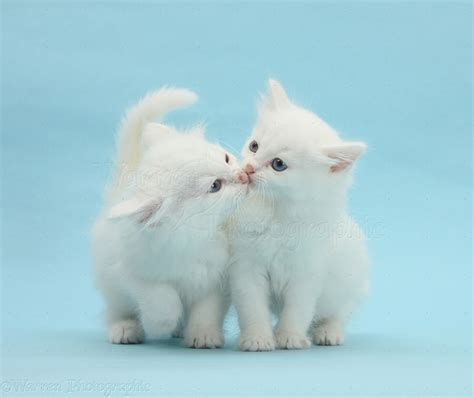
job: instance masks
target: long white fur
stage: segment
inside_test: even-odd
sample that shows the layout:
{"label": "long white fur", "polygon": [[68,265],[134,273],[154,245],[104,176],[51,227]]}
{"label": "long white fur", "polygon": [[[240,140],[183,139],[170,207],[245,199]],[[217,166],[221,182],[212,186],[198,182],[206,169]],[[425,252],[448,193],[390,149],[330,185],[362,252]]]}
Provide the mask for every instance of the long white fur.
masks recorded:
{"label": "long white fur", "polygon": [[[150,121],[171,110],[190,105],[198,97],[188,90],[168,88],[149,94],[128,112],[118,134],[117,163],[113,180],[107,190],[104,207],[93,229],[93,250],[97,285],[105,300],[108,338],[112,343],[141,343],[145,336],[156,337],[171,333],[184,334],[184,342],[188,347],[205,348],[221,347],[224,342],[222,325],[229,301],[226,291],[226,268],[229,254],[227,237],[221,228],[227,217],[236,207],[248,188],[238,180],[240,169],[231,155],[227,164],[225,151],[218,146],[205,141],[202,127],[194,128],[183,134],[168,126]],[[216,179],[222,180],[222,189],[210,194],[209,189]]]}
{"label": "long white fur", "polygon": [[[239,342],[240,349],[250,351],[267,351],[275,348],[300,349],[309,347],[312,339],[315,344],[336,345],[343,343],[345,325],[354,308],[367,292],[369,264],[364,235],[346,211],[347,192],[351,182],[351,171],[356,160],[365,151],[365,144],[358,142],[344,142],[333,129],[313,113],[297,106],[289,100],[282,86],[270,79],[268,92],[260,105],[257,123],[242,152],[245,167],[256,170],[250,176],[249,195],[231,222],[234,252],[230,274],[232,298],[237,310],[241,332]],[[283,172],[273,171],[270,160],[280,157],[289,167]],[[254,139],[260,146],[255,154],[250,151],[248,146]],[[272,309],[279,318],[274,331],[272,325]]]}
{"label": "long white fur", "polygon": [[[117,180],[121,178],[126,173],[133,175],[137,170],[141,160],[143,152],[142,143],[142,133],[146,124],[163,116],[172,111],[190,106],[196,102],[199,97],[193,92],[187,89],[171,88],[165,87],[161,89],[147,94],[136,104],[127,111],[121,123],[116,139],[117,154],[115,163],[115,170],[116,174],[113,178],[113,182],[106,193],[109,197],[120,192],[121,187]],[[113,188],[118,189],[117,193]]]}

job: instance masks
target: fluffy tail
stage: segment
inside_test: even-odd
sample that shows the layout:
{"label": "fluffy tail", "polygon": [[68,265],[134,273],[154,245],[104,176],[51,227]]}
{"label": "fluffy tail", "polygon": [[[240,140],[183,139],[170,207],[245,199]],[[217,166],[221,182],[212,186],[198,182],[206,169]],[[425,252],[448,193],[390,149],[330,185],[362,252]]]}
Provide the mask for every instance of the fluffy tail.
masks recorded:
{"label": "fluffy tail", "polygon": [[142,158],[142,148],[141,144],[142,134],[144,127],[147,123],[162,117],[166,114],[174,110],[190,106],[197,101],[198,97],[195,93],[187,89],[171,88],[164,88],[150,93],[141,99],[138,103],[128,110],[121,123],[117,136],[117,153],[114,177],[111,185],[107,191],[106,196],[112,194],[116,189],[120,189],[120,179],[123,173],[135,173]]}
{"label": "fluffy tail", "polygon": [[142,155],[141,151],[141,137],[144,126],[149,122],[162,117],[171,111],[189,106],[197,101],[197,95],[191,91],[185,89],[171,88],[164,88],[148,94],[144,97],[134,106],[128,110],[122,122],[118,133],[117,142],[117,167],[126,167],[133,170],[137,167]]}

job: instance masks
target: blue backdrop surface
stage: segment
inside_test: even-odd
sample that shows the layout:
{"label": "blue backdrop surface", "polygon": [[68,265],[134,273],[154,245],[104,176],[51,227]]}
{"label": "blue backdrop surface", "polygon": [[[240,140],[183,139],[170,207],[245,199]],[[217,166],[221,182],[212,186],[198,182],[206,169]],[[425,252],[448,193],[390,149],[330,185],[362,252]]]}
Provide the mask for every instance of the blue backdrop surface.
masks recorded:
{"label": "blue backdrop surface", "polygon": [[[132,395],[248,394],[397,395],[471,395],[472,387],[472,5],[468,2],[185,2],[2,1],[2,152],[2,393],[24,395],[15,380],[37,381],[36,390],[46,382],[57,383],[61,393],[102,393],[98,382],[117,387],[122,383],[137,383],[129,388]],[[347,138],[366,140],[370,149],[358,166],[351,196],[351,211],[368,234],[373,264],[371,297],[352,321],[346,346],[335,348],[314,348],[308,351],[250,354],[235,352],[236,321],[231,313],[227,322],[228,347],[218,352],[185,350],[175,341],[129,347],[106,344],[100,318],[101,302],[92,285],[89,248],[89,229],[100,207],[101,193],[108,176],[114,149],[114,131],[125,109],[146,92],[166,84],[191,88],[201,96],[198,105],[167,118],[181,127],[201,120],[208,124],[208,137],[238,152],[254,123],[256,98],[270,76],[279,79],[296,102],[318,113]]]}

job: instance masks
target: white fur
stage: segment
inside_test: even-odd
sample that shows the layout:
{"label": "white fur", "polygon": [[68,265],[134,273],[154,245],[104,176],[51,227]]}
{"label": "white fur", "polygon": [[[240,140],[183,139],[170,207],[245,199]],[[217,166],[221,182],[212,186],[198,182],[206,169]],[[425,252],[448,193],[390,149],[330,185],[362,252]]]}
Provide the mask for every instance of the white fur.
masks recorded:
{"label": "white fur", "polygon": [[[231,223],[234,251],[230,275],[233,302],[237,309],[241,331],[239,346],[242,350],[257,351],[271,350],[275,348],[300,349],[309,347],[311,343],[330,345],[342,344],[344,337],[344,326],[355,306],[368,290],[368,258],[363,233],[346,212],[346,198],[351,179],[351,168],[366,146],[358,142],[345,142],[323,121],[314,114],[295,105],[288,98],[282,86],[277,81],[269,81],[269,94],[263,98],[256,125],[243,151],[244,165],[256,171],[250,175],[249,196],[235,215]],[[289,168],[278,173],[272,169],[271,162],[276,156],[284,160]],[[280,318],[274,332],[272,326],[272,308]],[[255,154],[247,146],[254,139],[260,146]]]}
{"label": "white fur", "polygon": [[[148,123],[154,118],[174,109],[189,105],[196,100],[196,95],[190,91],[178,89],[163,89],[147,96],[128,112],[118,135],[118,158],[114,179],[106,191],[104,208],[93,229],[93,247],[97,284],[106,301],[106,314],[109,340],[113,343],[138,343],[143,341],[144,334],[153,337],[171,333],[184,334],[185,344],[190,347],[203,348],[221,347],[223,343],[222,323],[229,301],[226,295],[226,266],[228,262],[228,241],[221,226],[247,190],[247,186],[238,181],[239,169],[235,159],[229,155],[229,164],[224,149],[205,141],[201,127],[193,128],[185,134],[178,133],[174,128],[158,123]],[[217,178],[224,182],[220,191],[210,194],[209,189]]]}

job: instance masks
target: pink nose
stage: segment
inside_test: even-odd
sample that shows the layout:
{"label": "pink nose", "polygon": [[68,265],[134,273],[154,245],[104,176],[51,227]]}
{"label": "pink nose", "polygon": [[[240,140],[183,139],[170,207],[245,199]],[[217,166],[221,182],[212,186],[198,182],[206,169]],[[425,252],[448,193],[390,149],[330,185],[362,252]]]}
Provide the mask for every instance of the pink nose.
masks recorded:
{"label": "pink nose", "polygon": [[242,184],[247,184],[249,182],[249,178],[247,173],[243,171],[239,174],[238,179]]}
{"label": "pink nose", "polygon": [[244,168],[243,171],[249,175],[253,174],[255,173],[255,169],[254,168],[251,164],[247,164]]}

